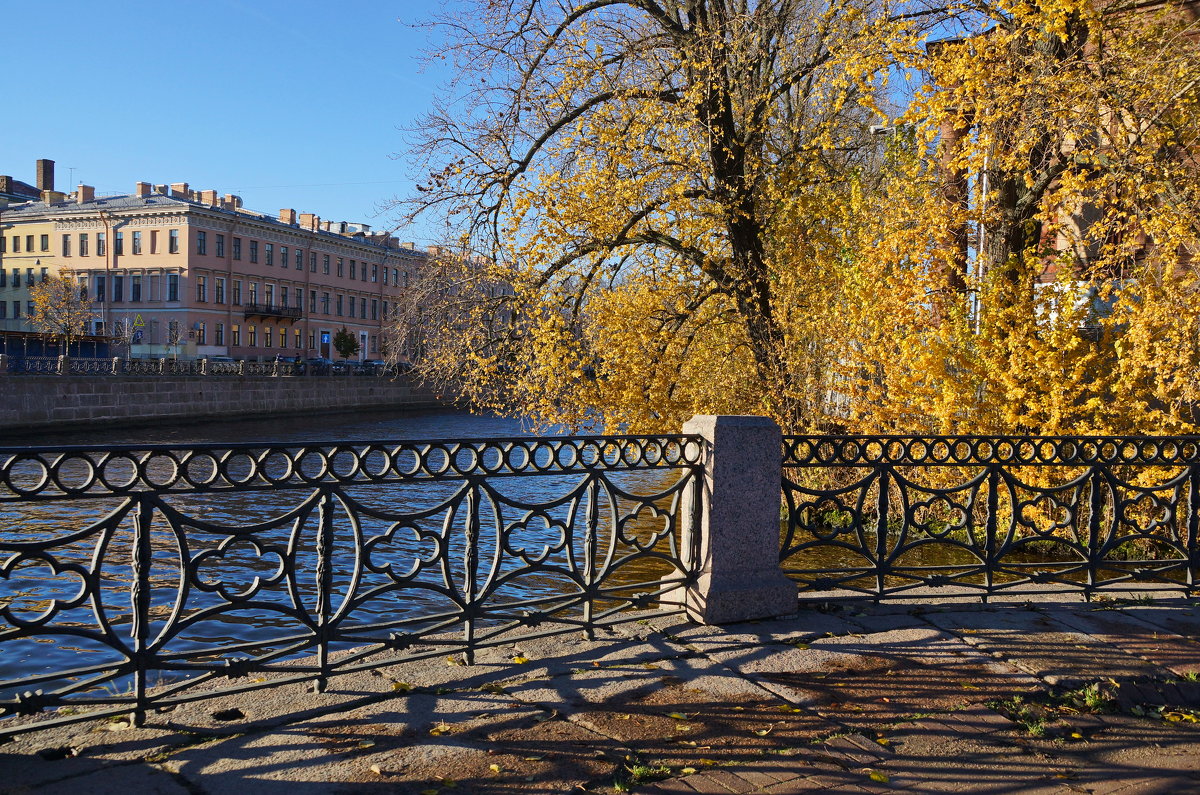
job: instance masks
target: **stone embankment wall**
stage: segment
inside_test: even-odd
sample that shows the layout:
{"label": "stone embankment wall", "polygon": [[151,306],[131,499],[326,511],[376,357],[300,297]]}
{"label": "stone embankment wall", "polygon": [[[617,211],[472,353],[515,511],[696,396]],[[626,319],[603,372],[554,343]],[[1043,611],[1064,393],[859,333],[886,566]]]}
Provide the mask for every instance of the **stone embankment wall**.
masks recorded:
{"label": "stone embankment wall", "polygon": [[448,402],[402,375],[393,380],[385,377],[326,376],[322,377],[154,376],[20,376],[0,376],[0,433],[50,428],[65,428],[104,423],[127,425],[134,423],[353,411],[361,409],[422,409],[443,406]]}

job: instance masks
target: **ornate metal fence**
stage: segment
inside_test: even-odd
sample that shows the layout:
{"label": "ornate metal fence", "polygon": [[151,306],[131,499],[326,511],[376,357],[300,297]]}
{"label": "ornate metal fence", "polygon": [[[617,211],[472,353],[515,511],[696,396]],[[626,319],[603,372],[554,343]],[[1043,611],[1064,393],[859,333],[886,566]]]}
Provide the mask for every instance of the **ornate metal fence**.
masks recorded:
{"label": "ornate metal fence", "polygon": [[235,681],[214,692],[228,693],[299,681],[323,683],[332,676],[423,656],[463,654],[469,661],[476,649],[526,638],[592,628],[628,619],[628,606],[678,610],[669,593],[694,580],[695,532],[704,452],[694,436],[656,436],[332,444],[0,449],[0,716],[57,711],[47,719],[0,727],[0,736],[54,724],[164,706],[211,696],[221,676]]}
{"label": "ornate metal fence", "polygon": [[780,562],[803,592],[854,592],[876,596],[912,595],[933,586],[939,595],[986,596],[1000,592],[1038,593],[1164,587],[1195,593],[1200,557],[1200,438],[903,437],[784,437],[785,520]]}

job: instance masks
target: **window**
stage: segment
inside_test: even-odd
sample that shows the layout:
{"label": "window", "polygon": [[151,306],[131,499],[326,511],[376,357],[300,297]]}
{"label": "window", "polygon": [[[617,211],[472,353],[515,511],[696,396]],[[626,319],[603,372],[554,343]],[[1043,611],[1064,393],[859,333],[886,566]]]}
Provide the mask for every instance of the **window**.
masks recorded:
{"label": "window", "polygon": [[7,272],[0,267],[0,288],[7,287]]}
{"label": "window", "polygon": [[225,236],[222,234],[217,234],[215,238],[215,256],[222,258],[225,256]]}
{"label": "window", "polygon": [[179,274],[168,274],[166,277],[166,283],[167,293],[166,300],[172,302],[179,300]]}
{"label": "window", "polygon": [[374,354],[378,352],[378,339],[377,335],[371,335],[370,340],[370,353]]}
{"label": "window", "polygon": [[315,290],[310,290],[309,295],[309,313],[316,313],[317,309],[317,294]]}
{"label": "window", "polygon": [[[40,237],[40,251],[45,252],[49,251],[49,234],[41,234]],[[102,252],[98,250],[98,253],[102,253]]]}
{"label": "window", "polygon": [[256,326],[252,324],[247,324],[247,330],[249,346],[253,347],[257,347],[257,333]]}
{"label": "window", "polygon": [[366,298],[360,298],[360,317],[364,319],[366,318]]}
{"label": "window", "polygon": [[216,323],[214,333],[214,344],[218,346],[224,346],[224,323]]}
{"label": "window", "polygon": [[0,319],[6,319],[8,312],[7,313],[8,306],[7,302],[0,302]]}
{"label": "window", "polygon": [[197,345],[207,345],[207,326],[206,322],[197,323],[199,327],[197,330]]}
{"label": "window", "polygon": [[278,344],[280,348],[285,348],[287,341],[287,330],[283,327],[279,327],[278,332],[279,339]]}
{"label": "window", "polygon": [[264,247],[265,259],[265,264],[269,266],[274,266],[274,245],[271,243],[265,243]]}
{"label": "window", "polygon": [[317,254],[314,252],[310,252],[310,272],[316,273],[317,269]]}
{"label": "window", "polygon": [[258,301],[258,282],[250,282],[249,285],[248,303],[252,305],[257,305]]}
{"label": "window", "polygon": [[149,248],[151,254],[159,254],[158,231],[156,230],[150,230],[150,243]]}
{"label": "window", "polygon": [[373,263],[371,273],[371,281],[377,283],[378,281],[378,265]]}
{"label": "window", "polygon": [[330,294],[327,292],[322,292],[322,313],[326,315],[330,315]]}
{"label": "window", "polygon": [[216,277],[215,284],[215,302],[219,304],[225,304],[226,280],[224,277]]}
{"label": "window", "polygon": [[280,266],[283,268],[287,268],[289,263],[289,250],[287,246],[282,246],[281,244],[280,249]]}
{"label": "window", "polygon": [[142,253],[142,235],[141,231],[132,231],[132,254],[139,255]]}
{"label": "window", "polygon": [[378,299],[371,299],[371,320],[378,320]]}
{"label": "window", "polygon": [[294,331],[294,346],[297,350],[302,348],[302,331],[297,327]]}
{"label": "window", "polygon": [[235,279],[232,284],[232,305],[241,305],[242,301],[242,281]]}
{"label": "window", "polygon": [[388,318],[388,310],[389,308],[387,299],[382,302],[382,310],[384,319],[387,320]]}
{"label": "window", "polygon": [[152,301],[156,301],[160,300],[159,287],[160,276],[154,273],[148,275],[148,291],[147,300]]}
{"label": "window", "polygon": [[237,237],[232,237],[232,260],[241,260],[242,248],[241,243],[241,239]]}
{"label": "window", "polygon": [[79,236],[79,256],[89,256],[89,242],[87,233],[81,233]]}
{"label": "window", "polygon": [[274,307],[275,289],[275,285],[271,284],[265,284],[264,286],[265,300],[266,307]]}
{"label": "window", "polygon": [[398,286],[399,276],[398,277],[399,272],[397,268],[392,268],[392,286]]}
{"label": "window", "polygon": [[323,275],[330,275],[330,255],[323,255]]}
{"label": "window", "polygon": [[34,268],[27,268],[25,273],[26,281],[27,285],[31,286],[35,283],[34,276]]}
{"label": "window", "polygon": [[208,283],[208,277],[204,276],[197,276],[196,280],[197,294],[197,301],[203,303],[207,303]]}
{"label": "window", "polygon": [[0,253],[6,253],[7,249],[7,238],[1,235],[0,236]]}
{"label": "window", "polygon": [[170,229],[168,233],[168,253],[175,254],[179,252],[179,229]]}
{"label": "window", "polygon": [[[13,253],[20,253],[21,249],[21,240],[19,236],[14,235],[12,239]],[[64,238],[66,237],[64,234]]]}
{"label": "window", "polygon": [[348,313],[351,318],[355,317],[355,300],[353,296],[350,296],[349,299]]}
{"label": "window", "polygon": [[[69,234],[62,234],[62,256],[67,257],[71,256],[71,238]],[[14,242],[19,241],[19,238],[14,237]],[[19,247],[14,249],[15,251],[19,251]]]}
{"label": "window", "polygon": [[344,262],[343,258],[338,257],[336,263],[336,276],[340,278],[344,276]]}
{"label": "window", "polygon": [[12,317],[15,319],[19,319],[21,316],[21,306],[20,301],[12,301]]}
{"label": "window", "polygon": [[12,268],[12,288],[19,288],[21,285],[20,273],[20,269],[16,268]]}
{"label": "window", "polygon": [[102,304],[105,300],[106,291],[105,290],[106,285],[105,281],[105,277],[101,275],[94,276],[95,294],[95,301]]}
{"label": "window", "polygon": [[232,346],[241,346],[241,329],[239,324],[231,324],[231,342]]}
{"label": "window", "polygon": [[123,232],[115,232],[114,249],[114,256],[123,256],[124,252],[123,241],[124,239]]}
{"label": "window", "polygon": [[271,327],[265,325],[263,331],[264,343],[265,347],[273,347],[273,337]]}
{"label": "window", "polygon": [[286,286],[281,286],[280,291],[280,306],[285,309],[289,307],[289,288]]}
{"label": "window", "polygon": [[336,316],[343,316],[343,303],[344,299],[343,295],[339,294],[336,297]]}
{"label": "window", "polygon": [[199,255],[206,255],[207,249],[207,233],[204,231],[198,231],[196,234],[196,253]]}
{"label": "window", "polygon": [[296,270],[303,270],[303,251],[299,249],[295,249],[295,255],[294,266]]}
{"label": "window", "polygon": [[123,302],[123,288],[124,276],[120,274],[113,274],[112,291],[112,301],[117,302]]}
{"label": "window", "polygon": [[[42,267],[40,274],[40,282],[46,282],[49,277],[49,269],[46,267]],[[2,286],[2,276],[3,272],[0,269],[0,286]]]}
{"label": "window", "polygon": [[356,266],[356,261],[352,258],[349,263],[349,277],[351,280],[355,280],[357,271]]}
{"label": "window", "polygon": [[133,274],[131,277],[130,302],[140,302],[142,299],[142,276],[139,274]]}
{"label": "window", "polygon": [[258,241],[249,241],[249,261],[252,263],[258,263]]}
{"label": "window", "polygon": [[106,253],[106,234],[102,232],[96,234],[96,254],[103,257]]}

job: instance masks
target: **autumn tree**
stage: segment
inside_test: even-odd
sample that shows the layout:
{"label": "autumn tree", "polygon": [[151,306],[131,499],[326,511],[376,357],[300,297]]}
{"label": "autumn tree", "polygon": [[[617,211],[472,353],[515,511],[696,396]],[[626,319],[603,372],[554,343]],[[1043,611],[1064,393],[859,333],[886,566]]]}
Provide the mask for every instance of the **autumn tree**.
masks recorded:
{"label": "autumn tree", "polygon": [[[1200,242],[1200,140],[1200,56],[1194,27],[1173,3],[1149,10],[1122,3],[1004,4],[975,4],[957,14],[964,36],[929,49],[908,65],[922,67],[932,78],[900,122],[877,234],[847,244],[859,253],[855,265],[846,318],[858,339],[842,363],[853,390],[851,425],[860,429],[934,432],[1139,433],[1195,432],[1200,330],[1193,307],[1198,284],[1193,258]],[[971,182],[946,191],[962,175]]]}
{"label": "autumn tree", "polygon": [[69,355],[71,342],[78,337],[86,334],[94,313],[86,294],[86,288],[82,287],[72,272],[66,270],[60,274],[48,277],[30,285],[29,292],[33,308],[29,320],[33,328],[46,335],[55,337],[61,341],[63,355]]}
{"label": "autumn tree", "polygon": [[822,427],[844,341],[836,331],[845,229],[865,222],[851,202],[871,180],[878,146],[867,134],[894,51],[915,46],[908,27],[881,5],[852,0],[489,0],[447,26],[460,77],[448,100],[420,123],[418,150],[434,173],[409,210],[443,212],[467,231],[467,248],[484,256],[495,270],[484,280],[511,286],[501,324],[491,300],[478,309],[480,323],[462,322],[426,360],[427,367],[461,378],[473,399],[544,419],[577,423],[601,417],[611,427],[672,427],[696,411],[766,413],[793,427]]}

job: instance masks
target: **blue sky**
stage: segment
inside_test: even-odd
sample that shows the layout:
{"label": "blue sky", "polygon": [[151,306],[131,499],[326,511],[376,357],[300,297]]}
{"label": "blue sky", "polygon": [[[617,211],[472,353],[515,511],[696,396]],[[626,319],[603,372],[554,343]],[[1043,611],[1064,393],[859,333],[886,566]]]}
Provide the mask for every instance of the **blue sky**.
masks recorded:
{"label": "blue sky", "polygon": [[[62,191],[79,182],[94,185],[99,193],[130,193],[136,180],[154,183],[188,182],[193,188],[240,194],[248,208],[270,213],[287,206],[328,219],[366,222],[376,229],[391,228],[393,215],[379,210],[389,198],[409,192],[417,175],[398,154],[406,148],[401,127],[415,120],[447,75],[419,58],[432,44],[421,22],[446,4],[437,0],[209,0],[201,2],[178,0],[0,0],[7,45],[4,94],[8,120],[0,129],[0,172],[33,184],[36,158],[56,160],[56,187]],[[400,238],[428,245],[439,232],[432,226],[397,230]]]}

